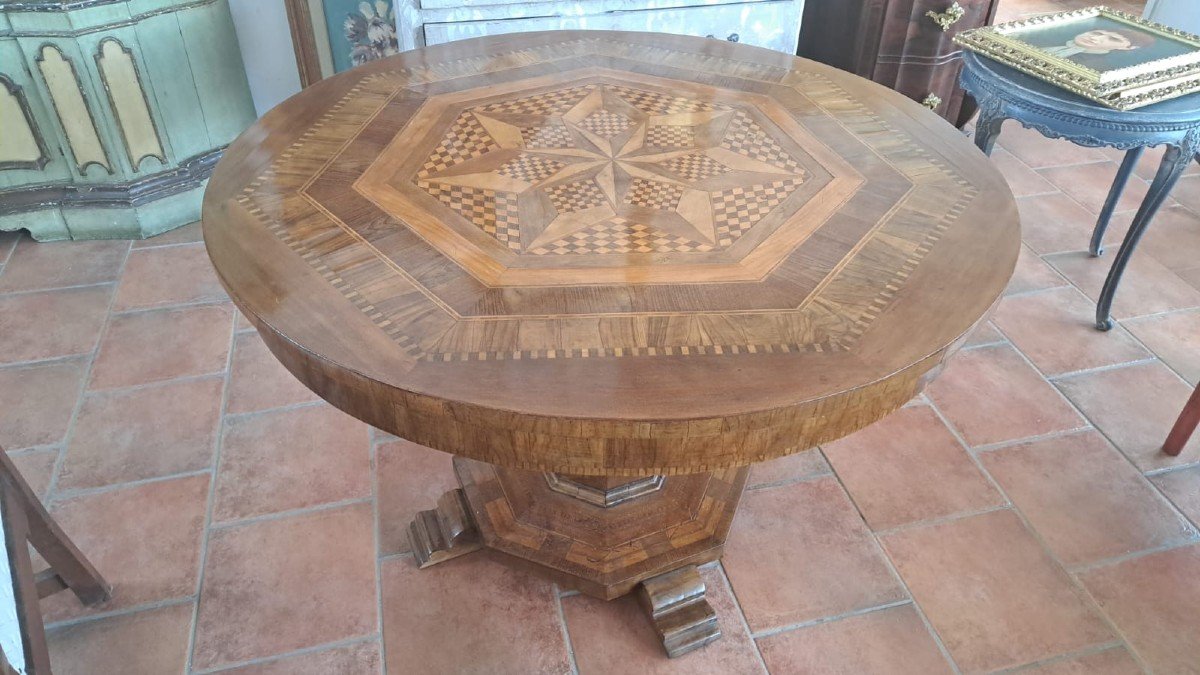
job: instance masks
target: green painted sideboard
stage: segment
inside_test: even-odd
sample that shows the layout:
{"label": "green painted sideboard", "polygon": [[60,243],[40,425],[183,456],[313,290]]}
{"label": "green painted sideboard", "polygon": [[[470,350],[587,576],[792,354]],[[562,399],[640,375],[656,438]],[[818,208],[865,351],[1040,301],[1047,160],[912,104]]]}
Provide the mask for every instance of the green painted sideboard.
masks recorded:
{"label": "green painted sideboard", "polygon": [[198,220],[203,187],[223,148],[256,118],[226,0],[0,0],[0,230],[28,229],[37,240],[117,238],[143,238]]}

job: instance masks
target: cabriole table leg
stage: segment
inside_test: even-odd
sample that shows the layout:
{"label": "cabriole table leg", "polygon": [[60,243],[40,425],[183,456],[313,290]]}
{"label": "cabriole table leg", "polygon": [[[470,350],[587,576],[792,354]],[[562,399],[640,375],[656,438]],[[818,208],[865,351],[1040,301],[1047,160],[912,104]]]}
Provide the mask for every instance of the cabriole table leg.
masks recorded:
{"label": "cabriole table leg", "polygon": [[1168,144],[1155,177],[1127,232],[1106,279],[1097,303],[1096,318],[1096,328],[1105,331],[1112,329],[1111,307],[1115,293],[1125,269],[1144,232],[1158,210],[1195,155],[1195,145],[1189,144],[1187,148]]}

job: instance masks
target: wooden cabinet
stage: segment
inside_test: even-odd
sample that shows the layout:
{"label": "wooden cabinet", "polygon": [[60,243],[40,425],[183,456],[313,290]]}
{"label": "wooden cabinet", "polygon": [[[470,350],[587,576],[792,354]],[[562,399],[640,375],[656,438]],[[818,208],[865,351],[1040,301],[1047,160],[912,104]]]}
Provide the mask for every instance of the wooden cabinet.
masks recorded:
{"label": "wooden cabinet", "polygon": [[805,7],[798,53],[802,56],[826,63],[874,80],[929,106],[949,121],[961,126],[974,111],[964,105],[963,92],[958,86],[962,50],[951,40],[957,32],[991,23],[999,0],[809,0]]}
{"label": "wooden cabinet", "polygon": [[711,37],[768,48],[789,53],[795,53],[804,0],[534,0],[403,0],[397,3],[398,33],[402,49],[439,44],[470,37],[530,31],[566,29],[591,29],[659,32]]}
{"label": "wooden cabinet", "polygon": [[36,240],[143,238],[198,220],[205,182],[227,145],[256,118],[226,0],[115,0],[76,2],[53,0],[0,1],[0,232],[26,228]]}

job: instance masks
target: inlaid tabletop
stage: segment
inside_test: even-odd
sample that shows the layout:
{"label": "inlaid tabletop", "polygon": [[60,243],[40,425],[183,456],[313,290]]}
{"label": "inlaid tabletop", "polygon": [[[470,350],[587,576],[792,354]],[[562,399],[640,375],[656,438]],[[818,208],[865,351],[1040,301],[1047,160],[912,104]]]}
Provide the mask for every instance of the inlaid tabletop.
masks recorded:
{"label": "inlaid tabletop", "polygon": [[409,52],[323,81],[274,109],[230,147],[209,185],[204,208],[204,234],[215,268],[233,298],[292,372],[332,403],[372,424],[424,445],[507,466],[585,474],[679,473],[745,464],[792,452],[853,432],[906,402],[994,303],[1012,272],[1020,242],[1013,196],[999,174],[962,134],[916,103],[866,80],[805,60],[725,41],[638,33],[551,32],[476,39]]}

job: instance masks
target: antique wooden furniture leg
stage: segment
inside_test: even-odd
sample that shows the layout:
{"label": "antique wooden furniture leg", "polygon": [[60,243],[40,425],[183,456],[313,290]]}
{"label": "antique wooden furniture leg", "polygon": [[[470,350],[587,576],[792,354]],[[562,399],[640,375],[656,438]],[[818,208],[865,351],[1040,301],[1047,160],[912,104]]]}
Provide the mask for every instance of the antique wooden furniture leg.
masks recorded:
{"label": "antique wooden furniture leg", "polygon": [[1097,304],[1096,317],[1096,328],[1103,331],[1111,330],[1112,322],[1110,317],[1112,301],[1124,271],[1146,228],[1192,159],[1195,152],[1195,144],[1199,139],[1196,139],[1185,148],[1175,145],[1168,145],[1157,173],[1143,202],[1139,208],[1110,269]]}
{"label": "antique wooden furniture leg", "polygon": [[1178,456],[1200,423],[1200,387],[1197,387],[1192,393],[1171,430],[1163,446],[1163,450],[1167,455]]}
{"label": "antique wooden furniture leg", "polygon": [[[11,598],[15,605],[23,651],[20,660],[26,667],[18,671],[33,675],[50,673],[49,658],[39,604],[40,599],[69,587],[84,605],[96,605],[110,598],[110,587],[54,521],[18,471],[4,449],[0,447],[0,515],[8,566],[8,577],[0,582],[11,585]],[[50,565],[49,570],[34,575],[28,547],[31,543]],[[10,665],[18,659],[16,654],[3,654],[4,658]]]}
{"label": "antique wooden furniture leg", "polygon": [[981,100],[980,105],[980,113],[975,125],[974,142],[981,151],[990,156],[997,138],[998,138],[1005,118],[996,105],[986,105]]}
{"label": "antique wooden furniture leg", "polygon": [[705,586],[695,565],[689,565],[677,570],[648,579],[642,583],[638,590],[638,599],[649,615],[669,657],[674,658],[709,644],[721,636],[715,612],[705,597]]}
{"label": "antique wooden furniture leg", "polygon": [[748,474],[748,468],[727,469],[711,473],[670,476],[579,476],[509,469],[458,457],[454,466],[462,487],[442,495],[437,509],[420,512],[408,529],[417,564],[422,568],[486,547],[501,554],[500,559],[547,574],[562,586],[608,600],[638,591],[670,657],[701,647],[721,636],[696,566],[719,558]]}
{"label": "antique wooden furniture leg", "polygon": [[445,492],[439,500],[437,508],[420,512],[409,526],[410,546],[421,569],[480,549],[483,545],[461,488]]}
{"label": "antique wooden furniture leg", "polygon": [[1144,151],[1144,147],[1140,146],[1127,151],[1106,199],[1105,203],[1100,213],[1092,235],[1089,249],[1091,256],[1100,256],[1103,252],[1103,239],[1109,224],[1111,217],[1132,173]]}
{"label": "antique wooden furniture leg", "polygon": [[19,473],[7,454],[0,447],[0,478],[3,482],[3,490],[16,493],[28,524],[28,540],[49,565],[49,569],[38,577],[37,584],[39,597],[45,597],[63,589],[70,589],[84,605],[93,606],[109,599],[112,589],[91,563],[75,545],[49,514],[36,495]]}

